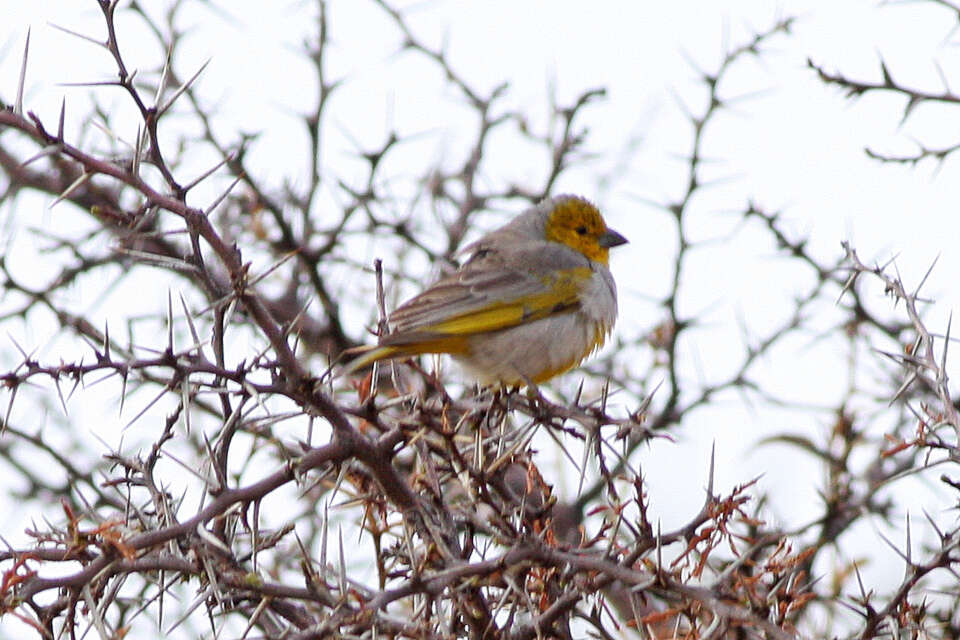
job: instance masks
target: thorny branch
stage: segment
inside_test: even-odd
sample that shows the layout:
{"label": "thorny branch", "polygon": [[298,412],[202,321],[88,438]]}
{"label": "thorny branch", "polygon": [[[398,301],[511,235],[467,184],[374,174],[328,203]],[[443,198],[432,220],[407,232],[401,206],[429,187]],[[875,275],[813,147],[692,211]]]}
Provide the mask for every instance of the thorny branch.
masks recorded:
{"label": "thorny branch", "polygon": [[[0,167],[6,204],[28,191],[46,194],[89,225],[76,235],[39,231],[60,271],[39,283],[5,258],[0,260],[4,301],[0,323],[52,318],[65,338],[81,338],[82,355],[53,359],[17,343],[0,376],[5,393],[0,455],[26,503],[45,508],[43,521],[27,528],[28,542],[0,550],[0,610],[50,639],[94,630],[102,637],[177,631],[268,635],[280,637],[565,638],[585,636],[792,638],[818,632],[817,606],[833,617],[843,605],[861,615],[855,634],[863,638],[955,631],[956,592],[928,604],[925,580],[949,581],[956,571],[958,530],[929,519],[939,542],[915,560],[908,535],[904,577],[896,588],[849,590],[857,567],[839,567],[829,580],[816,580],[826,551],[865,516],[889,519],[893,510],[885,489],[932,467],[956,463],[960,428],[947,374],[949,338],[926,329],[921,298],[883,267],[868,268],[849,245],[841,264],[821,259],[783,229],[781,216],[748,202],[741,213],[746,224],[759,224],[795,267],[815,278],[780,325],[750,341],[729,377],[711,384],[696,383],[679,358],[696,340],[699,319],[681,314],[696,245],[687,234],[692,202],[707,188],[701,160],[710,122],[729,105],[723,79],[746,57],[764,55],[769,41],[789,35],[792,21],[783,19],[727,53],[713,72],[700,73],[708,107],[688,117],[694,136],[681,197],[662,205],[678,230],[672,286],[662,301],[662,325],[625,340],[590,376],[607,380],[596,395],[583,385],[572,399],[550,389],[513,393],[451,389],[413,362],[388,367],[376,384],[312,375],[357,340],[341,317],[353,291],[334,283],[365,268],[350,249],[355,237],[389,234],[402,258],[453,259],[480,212],[498,202],[525,203],[550,195],[568,167],[587,156],[589,109],[605,92],[588,88],[569,105],[552,104],[552,122],[542,131],[502,106],[507,84],[484,93],[439,50],[427,45],[405,12],[375,0],[401,36],[401,48],[429,60],[464,100],[477,125],[458,160],[419,167],[424,194],[401,207],[386,189],[391,154],[408,142],[392,130],[377,149],[356,151],[368,170],[358,187],[322,164],[326,121],[339,85],[326,71],[332,26],[325,2],[317,2],[313,33],[303,45],[316,91],[314,107],[302,118],[309,142],[305,184],[273,188],[248,165],[250,135],[223,138],[201,89],[203,63],[183,74],[178,67],[183,0],[156,17],[147,5],[98,0],[107,34],[102,39],[74,34],[107,50],[120,87],[139,115],[139,130],[126,153],[107,153],[65,135],[65,106],[55,127],[23,107],[23,79],[12,107],[0,102]],[[851,353],[883,341],[904,346],[902,354],[887,349],[889,389],[882,399],[904,409],[885,438],[869,437],[869,425],[851,409],[866,395],[879,395],[851,381],[827,443],[785,434],[778,440],[824,461],[823,515],[789,532],[764,523],[750,481],[723,495],[714,490],[712,463],[703,507],[676,530],[661,531],[640,470],[644,442],[670,434],[694,413],[732,391],[776,403],[755,368],[805,325],[819,302],[840,293],[841,332]],[[162,312],[100,324],[70,303],[68,288],[91,278],[113,287],[134,269],[159,292],[170,280],[184,285],[177,306],[169,293]],[[550,157],[539,183],[487,187],[490,136],[511,122]],[[138,401],[125,441],[102,456],[81,456],[85,416],[76,398],[96,404],[109,384],[122,414],[126,401]],[[165,53],[152,76],[128,69],[118,11],[140,19]],[[905,308],[906,320],[894,318],[860,290],[873,278]],[[219,162],[186,179],[185,148],[211,148]],[[556,476],[579,474],[578,496],[554,493]],[[196,123],[197,136],[174,137],[171,113]],[[50,406],[55,437],[36,428],[35,409]],[[564,469],[547,468],[540,442],[562,452]],[[636,352],[654,359],[651,372],[629,366]],[[626,410],[609,402],[616,388],[631,391]],[[861,84],[855,93],[901,87],[885,74],[884,87]],[[826,83],[847,82],[818,70]],[[944,487],[960,489],[945,472]]]}
{"label": "thorny branch", "polygon": [[[859,79],[841,72],[828,70],[827,66],[810,59],[806,60],[808,67],[816,72],[820,80],[826,85],[842,89],[846,97],[856,99],[869,94],[891,95],[904,99],[900,121],[901,128],[912,118],[921,119],[922,105],[939,105],[956,108],[960,103],[960,96],[951,87],[951,79],[939,63],[935,63],[941,86],[935,89],[925,89],[919,86],[913,86],[892,74],[888,62],[881,57],[878,63],[880,79]],[[870,157],[884,163],[916,165],[925,160],[933,160],[939,167],[960,148],[960,141],[944,145],[939,139],[931,145],[912,136],[911,143],[918,149],[912,153],[891,154],[868,147],[863,150]],[[947,17],[955,19],[960,8],[945,0],[926,0],[927,3],[942,8]],[[951,28],[946,39],[952,39],[955,35],[955,28]],[[951,47],[945,46],[943,51],[949,51]]]}

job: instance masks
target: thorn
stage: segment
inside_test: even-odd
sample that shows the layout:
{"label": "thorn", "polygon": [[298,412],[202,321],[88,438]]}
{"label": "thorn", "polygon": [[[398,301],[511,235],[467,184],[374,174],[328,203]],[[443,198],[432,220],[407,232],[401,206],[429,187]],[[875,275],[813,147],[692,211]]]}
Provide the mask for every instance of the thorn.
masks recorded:
{"label": "thorn", "polygon": [[191,427],[192,423],[191,418],[192,411],[190,397],[189,374],[184,376],[180,383],[181,393],[181,401],[183,408],[183,414],[185,433],[189,436],[191,433]]}
{"label": "thorn", "polygon": [[913,565],[912,560],[912,545],[911,524],[909,510],[906,514],[906,539],[905,543],[906,547],[906,561],[907,565],[905,568],[905,577],[909,579]]}
{"label": "thorn", "polygon": [[656,544],[656,569],[658,576],[662,571],[662,547],[663,549],[662,540],[662,522],[658,519],[657,523]]}
{"label": "thorn", "polygon": [[222,160],[190,182],[183,186],[183,191],[185,192],[189,191],[202,181],[227,164],[234,161],[237,157],[237,153],[233,152],[222,159]]}
{"label": "thorn", "polygon": [[[941,356],[940,371],[940,376],[945,378],[947,355],[948,349],[950,342],[950,338],[952,323],[952,311],[951,311],[948,318],[948,322],[945,334],[943,352]],[[954,425],[954,427],[960,427],[960,425]]]}
{"label": "thorn", "polygon": [[229,557],[232,553],[231,549],[227,546],[217,537],[205,528],[202,522],[196,526],[196,532],[200,538],[225,554]]}
{"label": "thorn", "polygon": [[936,532],[941,541],[941,542],[945,542],[947,538],[945,537],[943,533],[934,520],[926,510],[927,509],[923,509],[924,516],[925,516],[928,522]]}
{"label": "thorn", "polygon": [[[212,465],[214,473],[214,481],[210,483],[211,491],[218,493],[226,486],[226,479],[221,476],[221,471],[216,465]],[[208,460],[215,460],[216,458],[214,451],[207,434],[203,433],[204,444]],[[254,502],[255,514],[259,507],[259,501]],[[256,528],[257,519],[255,515],[254,524]],[[256,554],[254,551],[254,563],[256,563]],[[256,536],[254,536],[254,544],[256,541]],[[187,431],[189,432],[189,426]]]}
{"label": "thorn", "polygon": [[94,174],[84,171],[76,180],[50,204],[48,208],[51,209],[59,203],[67,198],[75,191],[82,186],[92,178]]}
{"label": "thorn", "polygon": [[157,113],[157,118],[164,114],[183,93],[188,90],[191,86],[207,67],[212,60],[208,58],[187,82],[182,85],[178,89],[170,98],[163,107],[158,108]]}
{"label": "thorn", "polygon": [[325,501],[324,506],[323,517],[321,525],[321,543],[320,564],[321,570],[325,575],[327,564],[327,546],[328,534],[329,512],[329,501]]}
{"label": "thorn", "polygon": [[52,144],[44,147],[37,153],[20,164],[20,167],[26,167],[37,160],[47,156],[58,155],[63,147],[59,144]]}
{"label": "thorn", "polygon": [[167,339],[167,349],[171,355],[174,353],[174,337],[173,333],[174,319],[172,309],[172,296],[170,291],[168,288],[168,309],[167,320],[168,324]]}
{"label": "thorn", "polygon": [[[159,401],[168,394],[165,388],[157,395],[137,414],[121,429],[125,431],[144,415]],[[124,381],[124,391],[126,387],[126,375]]]}
{"label": "thorn", "polygon": [[138,124],[136,137],[133,151],[134,152],[131,171],[134,176],[139,179],[140,165],[143,148],[144,136],[139,124]]}
{"label": "thorn", "polygon": [[854,569],[861,595],[862,600],[866,603],[868,599],[866,591],[863,584],[862,577],[859,570],[859,564],[856,562],[854,562]]}
{"label": "thorn", "polygon": [[912,94],[904,108],[903,114],[898,123],[898,127],[902,127],[904,125],[914,109],[921,101],[921,97]]}
{"label": "thorn", "polygon": [[203,212],[205,216],[209,216],[220,203],[226,198],[236,185],[244,179],[242,175],[235,178],[222,194],[220,194],[208,208]]}
{"label": "thorn", "polygon": [[340,569],[338,578],[341,598],[345,598],[347,593],[347,583],[344,548],[343,541],[342,526],[338,527],[339,543],[339,557]]}
{"label": "thorn", "polygon": [[69,416],[65,401],[60,384],[59,377],[55,377],[54,381],[60,403],[65,416]]}
{"label": "thorn", "polygon": [[184,297],[183,297],[182,292],[178,294],[180,299],[181,304],[195,346],[199,347],[201,341],[199,337],[190,312],[188,308]]}
{"label": "thorn", "polygon": [[19,116],[23,116],[23,99],[29,47],[31,32],[28,27],[23,56],[18,84],[16,98],[14,106],[14,113]]}
{"label": "thorn", "polygon": [[[877,534],[887,545],[892,550],[904,560],[909,566],[911,563],[909,558],[907,554],[900,550],[898,546],[891,541],[888,537],[881,532],[877,532]],[[909,533],[908,536],[909,539]]]}
{"label": "thorn", "polygon": [[127,383],[128,381],[128,372],[125,366],[121,372],[122,378],[122,386],[118,417],[122,416],[122,414],[125,404]]}
{"label": "thorn", "polygon": [[715,464],[715,448],[716,444],[714,440],[711,447],[711,452],[709,470],[707,493],[707,499],[708,503],[713,498],[714,488]]}
{"label": "thorn", "polygon": [[8,405],[2,425],[0,425],[0,435],[4,432],[9,424],[9,420],[16,395],[19,387],[14,385],[11,389],[11,395],[9,400]]}
{"label": "thorn", "polygon": [[941,254],[938,253],[932,262],[925,274],[916,288],[913,295],[916,297],[932,272],[938,261]]}
{"label": "thorn", "polygon": [[164,64],[159,82],[158,82],[154,100],[154,106],[157,107],[163,94],[167,88],[167,84],[169,80],[171,63],[172,45],[168,46]]}
{"label": "thorn", "polygon": [[881,58],[880,63],[885,86],[889,88],[894,88],[895,84],[890,73],[885,61]]}
{"label": "thorn", "polygon": [[105,43],[97,40],[92,37],[83,34],[66,28],[50,22],[46,23],[51,27],[62,32],[94,44],[100,47],[105,47]]}
{"label": "thorn", "polygon": [[887,406],[892,406],[911,385],[918,379],[919,375],[918,373],[914,371],[907,378],[896,391]]}
{"label": "thorn", "polygon": [[58,140],[62,141],[64,140],[65,106],[65,97],[62,99],[58,122],[58,131],[57,136]]}

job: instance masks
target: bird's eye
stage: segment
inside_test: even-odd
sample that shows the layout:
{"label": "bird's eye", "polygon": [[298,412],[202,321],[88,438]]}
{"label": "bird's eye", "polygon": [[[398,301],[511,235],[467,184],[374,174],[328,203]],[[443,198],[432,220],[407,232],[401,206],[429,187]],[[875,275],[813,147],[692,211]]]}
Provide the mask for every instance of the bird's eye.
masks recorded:
{"label": "bird's eye", "polygon": [[577,234],[581,235],[585,235],[587,232],[587,228],[584,226],[580,226],[575,229],[575,230]]}

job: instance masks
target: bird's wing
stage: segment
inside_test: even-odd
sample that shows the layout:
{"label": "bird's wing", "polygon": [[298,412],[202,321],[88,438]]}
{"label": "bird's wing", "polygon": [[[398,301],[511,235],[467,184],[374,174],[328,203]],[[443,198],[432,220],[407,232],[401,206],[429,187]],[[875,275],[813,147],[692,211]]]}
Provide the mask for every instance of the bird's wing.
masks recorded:
{"label": "bird's wing", "polygon": [[448,336],[463,336],[502,329],[555,313],[566,312],[577,306],[583,282],[591,276],[590,267],[566,251],[558,251],[556,257],[543,252],[554,250],[541,244],[527,249],[521,247],[507,253],[480,245],[476,247],[473,257],[456,272],[436,282],[423,292],[397,308],[389,317],[393,332],[382,340],[382,345],[399,345]]}

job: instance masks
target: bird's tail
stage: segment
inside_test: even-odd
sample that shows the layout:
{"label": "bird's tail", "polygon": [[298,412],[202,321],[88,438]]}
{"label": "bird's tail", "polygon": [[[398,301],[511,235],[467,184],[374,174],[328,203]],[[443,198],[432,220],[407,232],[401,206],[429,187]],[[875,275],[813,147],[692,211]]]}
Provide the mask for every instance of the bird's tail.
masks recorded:
{"label": "bird's tail", "polygon": [[351,375],[362,369],[363,369],[380,360],[409,355],[408,350],[398,346],[383,346],[371,345],[356,347],[345,351],[343,355],[348,357],[352,357],[341,371],[339,375]]}
{"label": "bird's tail", "polygon": [[346,350],[342,355],[348,357],[359,354],[347,363],[340,375],[348,375],[356,372],[372,364],[377,361],[394,358],[411,357],[424,354],[450,354],[455,355],[469,353],[469,346],[468,337],[463,335],[452,335],[418,333],[392,334],[381,340],[392,343],[373,346],[361,346]]}

